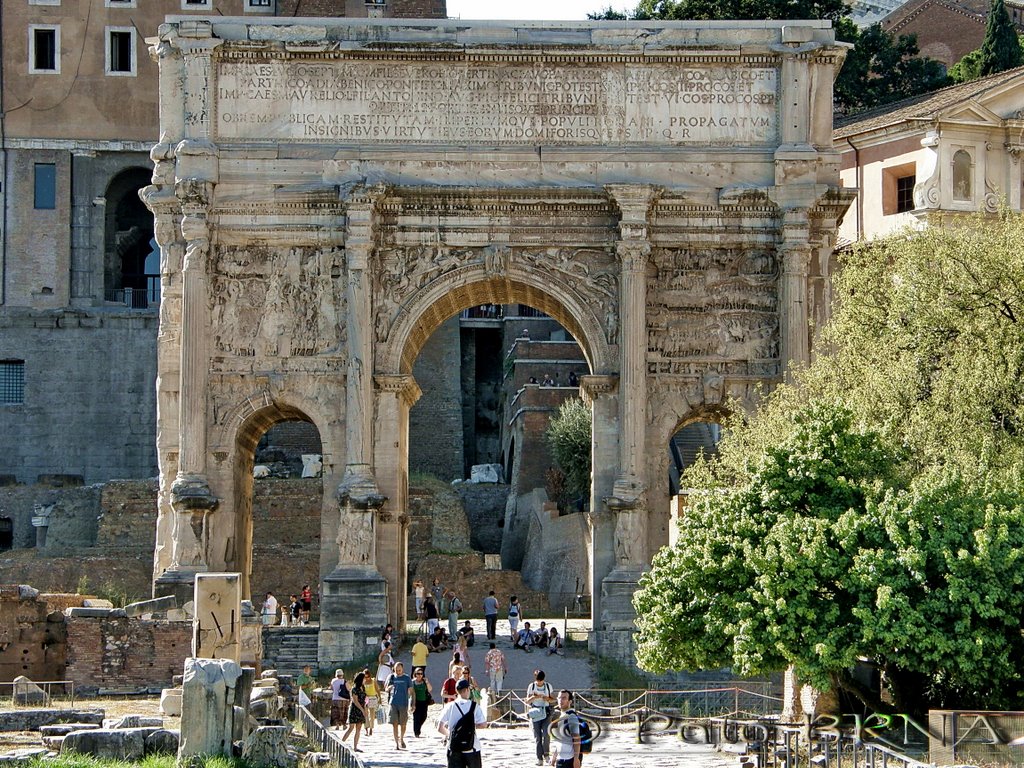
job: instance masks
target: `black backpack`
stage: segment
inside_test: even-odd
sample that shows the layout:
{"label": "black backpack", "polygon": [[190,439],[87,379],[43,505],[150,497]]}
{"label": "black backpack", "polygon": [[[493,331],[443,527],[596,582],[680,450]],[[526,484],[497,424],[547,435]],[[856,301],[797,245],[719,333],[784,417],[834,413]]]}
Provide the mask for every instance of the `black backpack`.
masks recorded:
{"label": "black backpack", "polygon": [[[465,752],[474,750],[475,740],[475,714],[476,702],[472,701],[469,709],[455,724],[450,732],[449,751],[454,752]],[[454,705],[457,709],[459,705]]]}
{"label": "black backpack", "polygon": [[565,714],[574,714],[577,718],[579,726],[580,743],[580,752],[584,754],[591,753],[593,748],[593,731],[589,722],[582,717],[579,713],[574,710],[570,710]]}

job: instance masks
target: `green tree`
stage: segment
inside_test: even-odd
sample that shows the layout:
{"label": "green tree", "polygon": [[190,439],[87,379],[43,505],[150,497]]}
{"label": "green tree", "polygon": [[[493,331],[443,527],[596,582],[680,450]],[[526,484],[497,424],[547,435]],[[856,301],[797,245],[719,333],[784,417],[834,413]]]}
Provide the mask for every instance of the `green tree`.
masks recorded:
{"label": "green tree", "polygon": [[[958,84],[977,79],[982,77],[982,51],[980,47],[965,55],[964,57],[951,67],[948,74],[951,82]],[[1021,61],[1024,61],[1024,37],[1018,35],[1017,39],[1020,50]]]}
{"label": "green tree", "polygon": [[1003,0],[993,0],[987,20],[985,37],[981,49],[981,63],[980,70],[982,76],[993,74],[1022,65],[1022,55],[1018,38],[1007,12]]}
{"label": "green tree", "polygon": [[1020,630],[1024,593],[1019,572],[1024,548],[1024,223],[1019,215],[1005,213],[993,218],[953,219],[856,249],[845,257],[835,285],[839,308],[822,333],[823,350],[792,386],[778,387],[751,418],[739,414],[727,427],[715,459],[695,465],[685,483],[696,490],[684,512],[679,546],[659,553],[635,600],[639,618],[638,660],[645,669],[734,667],[739,672],[768,671],[792,664],[809,680],[848,689],[875,708],[885,707],[848,676],[853,660],[865,657],[884,670],[897,706],[913,712],[928,706],[1021,706],[1020,677],[1011,661],[1023,652]]}
{"label": "green tree", "polygon": [[570,398],[562,403],[557,413],[551,420],[545,436],[553,457],[565,476],[565,501],[589,496],[591,473],[591,409],[579,398]]}
{"label": "green tree", "polygon": [[837,26],[837,38],[856,44],[848,54],[835,83],[834,98],[839,111],[851,114],[922,93],[926,93],[946,85],[949,81],[940,63],[931,59],[918,57],[919,51],[915,35],[902,35],[895,37],[884,31],[879,23],[860,31],[851,23],[845,20]]}

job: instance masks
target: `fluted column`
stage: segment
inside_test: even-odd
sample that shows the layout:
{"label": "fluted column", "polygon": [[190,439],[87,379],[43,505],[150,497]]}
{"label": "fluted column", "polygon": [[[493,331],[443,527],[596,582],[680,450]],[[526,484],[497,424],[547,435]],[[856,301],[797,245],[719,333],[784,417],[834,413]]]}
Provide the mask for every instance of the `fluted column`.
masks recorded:
{"label": "fluted column", "polygon": [[619,448],[619,412],[618,393],[619,377],[612,375],[585,375],[580,377],[580,392],[585,402],[591,407],[592,423],[592,463],[589,524],[591,541],[589,549],[591,557],[588,589],[591,595],[592,620],[597,627],[602,610],[602,583],[615,566],[615,519],[603,501],[611,495],[616,476]]}
{"label": "fluted column", "polygon": [[400,627],[406,620],[408,587],[407,583],[408,541],[408,455],[409,411],[421,395],[421,389],[411,374],[379,375],[374,376],[375,390],[374,459],[375,474],[382,493],[389,498],[379,514],[376,541],[378,567],[388,584],[388,620]]}
{"label": "fluted column", "polygon": [[805,366],[810,362],[808,277],[812,250],[809,241],[809,226],[806,212],[801,210],[786,211],[783,227],[783,241],[780,247],[782,267],[780,278],[780,356],[789,379],[794,368]]}
{"label": "fluted column", "polygon": [[611,496],[607,500],[608,507],[617,512],[615,545],[616,559],[620,566],[646,566],[645,501],[644,457],[646,442],[646,406],[647,402],[646,369],[647,334],[646,323],[646,272],[651,249],[648,228],[648,217],[658,192],[650,185],[613,185],[606,188],[621,212],[620,237],[616,249],[620,263],[619,300],[620,325],[619,340],[620,372],[619,393],[619,469]]}

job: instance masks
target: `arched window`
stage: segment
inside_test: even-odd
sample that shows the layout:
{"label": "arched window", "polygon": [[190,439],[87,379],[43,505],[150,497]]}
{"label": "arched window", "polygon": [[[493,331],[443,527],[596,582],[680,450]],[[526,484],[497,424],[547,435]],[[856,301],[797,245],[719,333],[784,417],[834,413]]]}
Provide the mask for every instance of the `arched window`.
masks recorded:
{"label": "arched window", "polygon": [[972,159],[970,154],[964,150],[958,150],[953,157],[953,201],[968,202],[973,199]]}
{"label": "arched window", "polygon": [[159,273],[159,251],[154,238],[153,216],[138,197],[138,191],[149,183],[151,172],[139,167],[123,171],[110,182],[106,193],[105,300],[121,303],[133,308],[145,308],[158,303],[160,296]]}
{"label": "arched window", "polygon": [[0,517],[0,551],[10,550],[13,546],[13,521],[8,517]]}

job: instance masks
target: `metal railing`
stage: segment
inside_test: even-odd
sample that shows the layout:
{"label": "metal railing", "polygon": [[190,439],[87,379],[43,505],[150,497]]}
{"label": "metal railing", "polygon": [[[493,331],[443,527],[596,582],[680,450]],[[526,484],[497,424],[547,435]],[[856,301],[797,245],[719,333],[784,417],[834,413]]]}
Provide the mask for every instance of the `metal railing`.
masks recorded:
{"label": "metal railing", "polygon": [[[46,700],[45,705],[73,708],[75,703],[75,682],[70,680],[61,681],[32,681],[33,685],[43,690]],[[37,692],[24,690],[29,686],[25,683],[0,682],[0,700],[9,699],[13,707],[37,707],[44,702],[32,701]],[[60,693],[55,693],[54,688],[60,687]],[[10,693],[6,693],[9,687]]]}
{"label": "metal railing", "polygon": [[296,718],[300,728],[309,740],[322,752],[329,754],[331,763],[342,768],[367,768],[364,764],[341,739],[312,714],[306,706],[296,705]]}
{"label": "metal railing", "polygon": [[816,733],[809,739],[806,727],[760,723],[756,725],[744,725],[734,721],[733,728],[738,740],[747,742],[747,754],[753,757],[758,768],[934,768],[935,765],[917,760],[917,754],[927,754],[927,745],[908,746],[908,752],[913,750],[915,754],[902,753],[884,744],[867,741],[853,734],[839,730],[833,733]]}
{"label": "metal railing", "polygon": [[148,288],[132,288],[106,289],[104,293],[105,301],[124,305],[133,309],[144,309],[158,306],[160,302],[160,286],[158,284]]}

